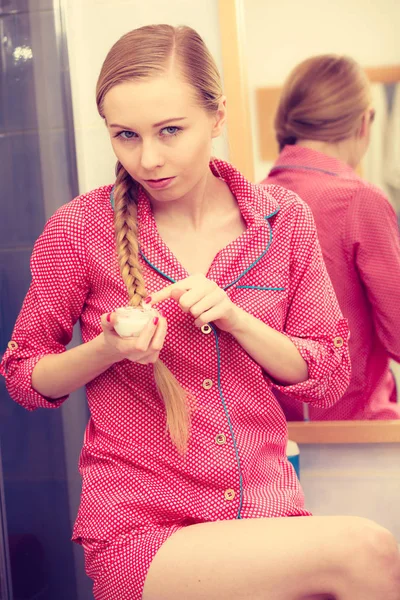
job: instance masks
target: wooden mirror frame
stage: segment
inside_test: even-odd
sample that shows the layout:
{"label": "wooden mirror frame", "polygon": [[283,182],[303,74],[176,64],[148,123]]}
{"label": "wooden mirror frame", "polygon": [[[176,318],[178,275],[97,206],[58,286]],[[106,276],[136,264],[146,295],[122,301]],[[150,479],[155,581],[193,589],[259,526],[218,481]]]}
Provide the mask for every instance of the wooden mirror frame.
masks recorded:
{"label": "wooden mirror frame", "polygon": [[[229,139],[230,161],[249,181],[254,181],[253,145],[249,104],[249,90],[247,80],[247,66],[245,62],[245,29],[243,0],[218,0],[224,86],[228,101],[228,119],[227,126]],[[289,439],[304,444],[392,443],[400,442],[400,421],[377,421],[331,421],[309,422],[288,422]],[[370,70],[377,82],[376,74],[383,73],[386,77],[393,72],[393,67],[383,67]],[[399,72],[400,81],[400,69],[394,69]]]}

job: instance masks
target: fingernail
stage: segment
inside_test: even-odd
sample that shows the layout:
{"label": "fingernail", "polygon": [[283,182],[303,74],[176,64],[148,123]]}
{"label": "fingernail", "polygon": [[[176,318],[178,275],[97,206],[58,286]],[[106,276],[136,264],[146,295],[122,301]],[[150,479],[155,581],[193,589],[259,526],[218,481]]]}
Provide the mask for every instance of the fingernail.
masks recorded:
{"label": "fingernail", "polygon": [[163,318],[167,317],[166,316],[164,312],[160,311],[159,312],[160,316]]}
{"label": "fingernail", "polygon": [[159,321],[159,317],[155,317],[153,320],[153,324],[156,325],[157,325]]}
{"label": "fingernail", "polygon": [[111,320],[111,313],[108,313],[106,318],[109,323]]}
{"label": "fingernail", "polygon": [[150,297],[152,296],[148,296],[144,301],[146,304],[150,303],[152,298]]}

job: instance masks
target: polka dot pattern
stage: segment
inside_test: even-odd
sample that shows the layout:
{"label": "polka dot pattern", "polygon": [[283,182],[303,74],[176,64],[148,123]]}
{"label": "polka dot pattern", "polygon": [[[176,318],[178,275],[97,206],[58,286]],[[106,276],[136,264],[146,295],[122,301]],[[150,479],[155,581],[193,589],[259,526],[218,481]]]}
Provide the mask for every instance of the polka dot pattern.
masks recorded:
{"label": "polka dot pattern", "polygon": [[[169,330],[161,358],[178,379],[196,397],[188,453],[180,457],[166,433],[165,410],[155,388],[152,368],[123,360],[86,385],[91,417],[86,430],[79,466],[83,481],[81,502],[72,538],[85,546],[87,570],[94,579],[95,599],[139,600],[150,561],[164,540],[175,530],[190,524],[227,519],[274,517],[308,514],[294,470],[286,458],[287,425],[272,389],[280,389],[229,334],[221,331],[195,328],[191,315],[182,312],[174,301],[166,300],[160,308],[168,318]],[[276,186],[266,192],[263,187],[249,184],[232,166],[216,160],[217,171],[234,192],[248,229],[218,254],[207,276],[226,290],[232,301],[290,338],[308,363],[309,380],[284,388],[291,397],[320,406],[332,406],[342,395],[349,381],[348,329],[339,309],[320,253],[311,212],[296,195]],[[12,335],[19,348],[6,351],[1,367],[11,396],[27,409],[59,406],[64,399],[50,403],[31,388],[31,375],[34,364],[45,354],[63,352],[71,337],[73,324],[79,319],[84,343],[101,333],[100,315],[127,303],[128,297],[116,263],[110,185],[78,198],[56,211],[35,246],[32,258],[32,283]],[[149,294],[167,285],[166,275],[177,281],[188,275],[159,236],[148,199],[142,191],[138,200],[138,235],[142,255],[141,264]],[[345,341],[340,348],[333,343],[339,335]]]}
{"label": "polka dot pattern", "polygon": [[[298,146],[286,146],[279,157],[271,173],[262,183],[266,185],[279,185],[295,192],[310,206],[316,223],[319,238],[327,268],[343,313],[348,321],[351,333],[349,345],[352,367],[351,383],[343,397],[333,406],[321,408],[315,406],[309,407],[310,420],[375,419],[396,419],[400,417],[400,404],[396,404],[396,388],[393,376],[389,369],[390,357],[400,363],[400,238],[395,212],[381,190],[363,180],[346,164],[319,152]],[[289,420],[302,420],[303,412],[300,406],[291,399],[280,395],[279,399]]]}

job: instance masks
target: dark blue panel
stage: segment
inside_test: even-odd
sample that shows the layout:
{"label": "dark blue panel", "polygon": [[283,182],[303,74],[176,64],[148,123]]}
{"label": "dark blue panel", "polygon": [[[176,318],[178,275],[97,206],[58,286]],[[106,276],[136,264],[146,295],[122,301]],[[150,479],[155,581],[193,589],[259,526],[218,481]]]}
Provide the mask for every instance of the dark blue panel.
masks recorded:
{"label": "dark blue panel", "polygon": [[29,13],[18,13],[18,14],[1,17],[2,33],[3,37],[2,42],[2,72],[4,101],[5,131],[19,131],[38,128],[36,110],[34,68],[33,54],[29,18]]}
{"label": "dark blue panel", "polygon": [[31,246],[43,230],[44,220],[43,191],[40,152],[40,138],[38,133],[28,131],[23,133],[3,136],[0,135],[0,179],[2,183],[0,233],[0,248],[8,248],[18,246]]}
{"label": "dark blue panel", "polygon": [[34,2],[27,0],[0,0],[0,14],[5,13],[19,11],[30,11],[30,12],[42,10],[48,10],[53,8],[53,0],[34,0]]}

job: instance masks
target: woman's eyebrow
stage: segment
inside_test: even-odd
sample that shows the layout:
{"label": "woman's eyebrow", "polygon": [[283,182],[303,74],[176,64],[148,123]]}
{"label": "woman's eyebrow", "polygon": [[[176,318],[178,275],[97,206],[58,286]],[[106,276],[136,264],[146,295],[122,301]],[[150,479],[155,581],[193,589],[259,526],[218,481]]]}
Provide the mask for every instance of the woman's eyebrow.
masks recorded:
{"label": "woman's eyebrow", "polygon": [[[162,121],[154,124],[153,127],[158,127],[163,125],[172,121],[176,122],[177,121],[181,121],[186,119],[188,117],[172,117],[174,118],[169,118]],[[133,129],[130,127],[118,124],[110,124],[109,127],[112,128],[118,128],[122,129],[127,130]]]}
{"label": "woman's eyebrow", "polygon": [[174,121],[181,121],[187,118],[188,117],[173,117],[175,118],[170,118],[154,124],[153,127],[158,127],[163,125],[169,122]]}

